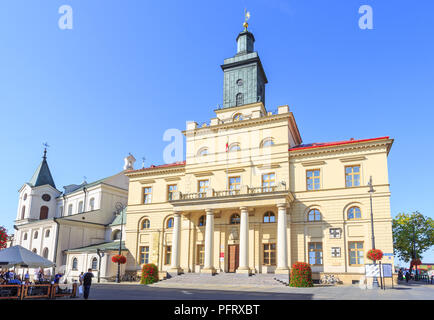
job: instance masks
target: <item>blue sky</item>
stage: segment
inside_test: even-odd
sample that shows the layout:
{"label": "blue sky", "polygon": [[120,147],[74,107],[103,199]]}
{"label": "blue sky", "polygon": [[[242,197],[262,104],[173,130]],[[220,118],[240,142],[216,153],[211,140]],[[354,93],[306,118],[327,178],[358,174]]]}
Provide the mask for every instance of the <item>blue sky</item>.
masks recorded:
{"label": "blue sky", "polygon": [[[0,214],[1,224],[12,230],[17,208],[18,190],[30,178],[41,160],[44,141],[49,143],[48,161],[58,189],[70,183],[81,183],[85,175],[88,182],[116,173],[122,169],[124,156],[131,152],[138,160],[135,166],[141,166],[141,157],[146,156],[146,166],[163,163],[163,132],[170,128],[185,129],[185,120],[208,121],[213,115],[213,109],[222,102],[222,73],[220,66],[225,58],[233,56],[236,50],[235,36],[242,30],[244,7],[251,11],[250,28],[256,39],[255,48],[259,53],[269,81],[267,88],[267,109],[272,110],[287,103],[294,112],[304,143],[389,136],[395,139],[389,158],[392,215],[417,210],[434,218],[429,192],[434,176],[431,163],[433,156],[434,76],[434,18],[434,1],[414,1],[333,0],[329,1],[229,0],[210,1],[74,0],[57,1],[9,0],[0,2],[0,108],[1,112],[0,141],[2,149],[0,164],[3,209]],[[361,30],[358,25],[360,6],[366,4],[373,7],[374,30]],[[66,4],[73,8],[73,30],[62,30],[58,27],[59,7]],[[423,260],[434,263],[433,251]]]}

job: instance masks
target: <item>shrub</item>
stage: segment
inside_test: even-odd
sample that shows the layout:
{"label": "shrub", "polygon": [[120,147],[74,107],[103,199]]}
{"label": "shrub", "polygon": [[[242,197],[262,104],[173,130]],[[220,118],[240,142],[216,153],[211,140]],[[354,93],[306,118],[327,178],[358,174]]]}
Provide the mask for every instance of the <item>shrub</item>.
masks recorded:
{"label": "shrub", "polygon": [[290,279],[290,286],[293,287],[313,287],[312,274],[312,272],[309,264],[304,262],[296,262],[292,267]]}
{"label": "shrub", "polygon": [[144,284],[151,284],[158,281],[158,269],[156,265],[154,264],[145,264],[142,269],[141,282],[139,283]]}

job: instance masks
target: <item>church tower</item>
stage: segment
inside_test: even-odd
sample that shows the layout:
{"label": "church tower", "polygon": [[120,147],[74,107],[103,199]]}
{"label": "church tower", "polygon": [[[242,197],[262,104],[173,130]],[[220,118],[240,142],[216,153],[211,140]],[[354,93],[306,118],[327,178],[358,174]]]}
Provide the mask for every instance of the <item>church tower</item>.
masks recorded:
{"label": "church tower", "polygon": [[248,26],[247,22],[244,22],[244,29],[237,37],[237,52],[234,57],[226,59],[221,67],[224,73],[223,98],[223,108],[229,108],[258,102],[262,102],[265,106],[265,86],[268,82],[260,59],[258,53],[254,51],[254,45],[255,39],[252,33],[247,30]]}
{"label": "church tower", "polygon": [[56,212],[56,199],[61,193],[57,190],[47,162],[47,157],[46,155],[47,151],[45,148],[42,160],[29,182],[24,184],[20,190],[20,194],[18,206],[17,219],[18,224],[36,220],[45,220],[54,217]]}

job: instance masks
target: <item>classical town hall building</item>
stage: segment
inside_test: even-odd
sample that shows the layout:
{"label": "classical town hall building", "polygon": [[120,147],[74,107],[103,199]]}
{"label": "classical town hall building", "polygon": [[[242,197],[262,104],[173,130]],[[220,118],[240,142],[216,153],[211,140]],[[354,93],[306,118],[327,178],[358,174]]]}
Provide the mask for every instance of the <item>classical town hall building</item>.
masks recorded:
{"label": "classical town hall building", "polygon": [[[310,262],[316,279],[325,273],[336,275],[346,283],[359,279],[364,273],[364,264],[368,264],[366,253],[371,247],[370,197],[368,183],[372,175],[375,192],[372,197],[376,247],[382,249],[384,253],[393,253],[387,157],[393,142],[389,137],[326,143],[303,144],[294,116],[287,106],[279,106],[276,112],[269,112],[265,106],[265,87],[268,81],[258,53],[254,51],[254,36],[246,28],[237,36],[237,52],[234,57],[224,60],[223,106],[215,111],[215,117],[206,124],[188,123],[184,134],[186,138],[186,161],[128,171],[129,185],[126,232],[126,246],[139,264],[156,263],[160,271],[177,274],[190,272],[211,274],[229,272],[245,274],[260,273],[288,274],[293,263],[300,261]],[[393,264],[393,259],[386,254],[385,261]]]}

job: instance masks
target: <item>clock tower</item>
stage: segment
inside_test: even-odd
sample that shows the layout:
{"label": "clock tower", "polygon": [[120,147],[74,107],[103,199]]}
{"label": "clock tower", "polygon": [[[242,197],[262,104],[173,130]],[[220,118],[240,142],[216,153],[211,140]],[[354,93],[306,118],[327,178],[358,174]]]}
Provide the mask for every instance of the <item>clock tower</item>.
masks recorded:
{"label": "clock tower", "polygon": [[229,108],[258,102],[262,102],[265,106],[265,85],[268,82],[260,59],[258,53],[254,51],[254,45],[255,39],[252,33],[247,30],[248,24],[244,23],[244,30],[237,36],[237,52],[234,57],[226,59],[221,67],[224,73],[223,96],[223,108]]}

